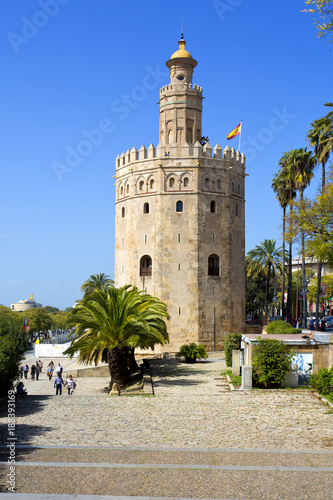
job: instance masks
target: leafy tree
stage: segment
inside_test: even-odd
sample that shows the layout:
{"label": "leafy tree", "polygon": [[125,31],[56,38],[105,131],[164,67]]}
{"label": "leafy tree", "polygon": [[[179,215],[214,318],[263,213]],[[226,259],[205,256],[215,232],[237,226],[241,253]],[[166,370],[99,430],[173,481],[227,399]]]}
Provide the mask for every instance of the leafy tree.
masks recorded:
{"label": "leafy tree", "polygon": [[[325,167],[328,160],[331,152],[333,148],[333,111],[324,117],[316,120],[310,125],[310,129],[307,135],[307,139],[311,146],[314,147],[314,154],[316,159],[318,163],[321,163],[322,167],[322,193],[324,192],[326,180],[326,176]],[[327,103],[326,106],[332,106],[332,103]]]}
{"label": "leafy tree", "polygon": [[[319,38],[329,36],[327,37],[332,37],[333,31],[333,9],[332,0],[305,0],[305,4],[310,7],[303,10],[305,12],[315,14],[315,24],[317,28]],[[328,42],[332,43],[333,39]]]}
{"label": "leafy tree", "polygon": [[92,275],[81,285],[81,290],[84,294],[84,298],[85,297],[94,291],[99,290],[104,290],[109,287],[114,285],[114,281],[107,275],[104,273]]}
{"label": "leafy tree", "polygon": [[32,339],[33,333],[38,333],[47,332],[51,328],[52,322],[52,318],[50,314],[42,308],[32,308],[34,309],[29,309],[20,313],[23,318],[29,318],[30,335]]}
{"label": "leafy tree", "polygon": [[275,276],[276,272],[282,272],[282,262],[283,256],[281,248],[276,248],[276,240],[268,240],[266,239],[253,249],[248,252],[246,259],[247,271],[248,275],[256,276],[261,273],[264,273],[266,277],[266,285],[265,308],[266,316],[268,313],[269,294],[270,278]]}
{"label": "leafy tree", "polygon": [[[256,276],[251,275],[246,272],[245,289],[245,306],[246,314],[257,315],[261,315],[264,310],[265,306],[266,280],[266,276],[262,272],[257,274]],[[270,299],[271,297],[271,289],[270,291]]]}
{"label": "leafy tree", "polygon": [[[313,200],[306,198],[295,203],[294,211],[291,217],[291,228],[293,235],[299,238],[303,230],[305,241],[305,251],[308,256],[316,259],[320,262],[327,262],[333,267],[333,184],[329,184],[326,189]],[[321,265],[319,265],[317,278],[316,315],[316,322],[318,328],[319,318],[319,294],[321,282]]]}
{"label": "leafy tree", "polygon": [[252,360],[253,374],[253,381],[255,386],[267,388],[276,388],[280,387],[285,378],[290,366],[292,356],[295,354],[289,350],[289,346],[286,345],[281,341],[274,339],[264,339],[258,338],[258,344],[253,347],[253,356]]}
{"label": "leafy tree", "polygon": [[16,313],[4,306],[0,306],[0,399],[6,396],[9,389],[13,387],[14,382],[18,375],[19,365],[24,356],[24,352],[27,347],[27,335],[23,329],[23,319],[20,313]]}
{"label": "leafy tree", "polygon": [[164,345],[168,340],[167,330],[165,321],[168,317],[166,305],[158,299],[137,290],[127,285],[121,288],[107,287],[103,290],[96,290],[81,300],[71,312],[68,317],[68,325],[76,328],[75,337],[66,351],[71,357],[78,351],[80,361],[89,364],[103,360],[108,362],[111,378],[111,387],[115,382],[119,391],[131,383],[131,376],[127,364],[128,349],[140,344],[149,345],[159,344]]}
{"label": "leafy tree", "polygon": [[189,344],[185,344],[181,346],[179,352],[175,354],[178,357],[184,357],[186,363],[195,363],[197,359],[205,359],[208,357],[207,354],[205,347],[203,345],[199,345],[195,343],[191,343]]}
{"label": "leafy tree", "polygon": [[294,334],[301,333],[302,329],[298,328],[294,328],[291,324],[286,322],[282,320],[275,320],[277,321],[272,321],[267,327],[267,334]]}
{"label": "leafy tree", "polygon": [[48,313],[51,314],[53,314],[59,311],[59,309],[55,307],[51,306],[44,306],[42,309]]}
{"label": "leafy tree", "polygon": [[310,378],[310,384],[312,388],[316,390],[330,400],[333,401],[333,366],[329,369],[325,368],[321,368],[318,372],[311,375]]}

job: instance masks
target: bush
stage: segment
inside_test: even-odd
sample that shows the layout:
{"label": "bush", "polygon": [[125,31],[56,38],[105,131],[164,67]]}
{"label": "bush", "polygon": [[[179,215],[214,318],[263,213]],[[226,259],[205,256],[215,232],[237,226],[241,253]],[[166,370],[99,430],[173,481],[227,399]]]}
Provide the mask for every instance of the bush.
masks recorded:
{"label": "bush", "polygon": [[184,357],[186,363],[195,363],[197,358],[198,359],[205,359],[208,357],[207,354],[205,347],[202,345],[200,345],[193,343],[189,344],[185,344],[181,346],[179,352],[175,355],[178,357]]}
{"label": "bush", "polygon": [[286,322],[282,320],[276,320],[268,324],[267,329],[267,334],[295,334],[302,333],[302,329],[300,328],[294,328],[291,324]]}
{"label": "bush", "polygon": [[289,346],[287,346],[280,341],[275,339],[264,339],[258,338],[258,344],[253,347],[253,356],[252,360],[253,374],[253,385],[257,387],[272,388],[280,387],[289,369],[294,352],[291,352]]}
{"label": "bush", "polygon": [[317,373],[312,374],[310,377],[310,384],[312,388],[313,388],[321,394],[326,396],[330,396],[329,399],[333,399],[333,366],[329,369],[325,368],[320,369]]}
{"label": "bush", "polygon": [[230,333],[226,335],[224,345],[225,356],[226,364],[228,367],[232,367],[232,351],[235,350],[239,350],[241,345],[241,340],[242,334],[236,333]]}

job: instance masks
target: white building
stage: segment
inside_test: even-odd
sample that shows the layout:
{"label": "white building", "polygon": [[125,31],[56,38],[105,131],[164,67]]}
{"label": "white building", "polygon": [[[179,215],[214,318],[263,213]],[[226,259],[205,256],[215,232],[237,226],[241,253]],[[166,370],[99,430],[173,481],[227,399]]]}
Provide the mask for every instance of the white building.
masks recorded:
{"label": "white building", "polygon": [[25,311],[29,309],[37,308],[41,308],[43,304],[38,303],[33,299],[33,295],[31,293],[28,300],[21,300],[16,303],[11,304],[11,310],[19,312],[21,312]]}

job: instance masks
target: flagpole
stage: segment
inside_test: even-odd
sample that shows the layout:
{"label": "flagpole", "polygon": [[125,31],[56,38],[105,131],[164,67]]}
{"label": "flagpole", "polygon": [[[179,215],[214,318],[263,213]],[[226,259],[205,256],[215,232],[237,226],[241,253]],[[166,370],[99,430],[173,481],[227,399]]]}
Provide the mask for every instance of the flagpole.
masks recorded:
{"label": "flagpole", "polygon": [[241,119],[241,124],[239,138],[239,146],[238,150],[240,153],[240,147],[241,137],[242,125],[242,121]]}

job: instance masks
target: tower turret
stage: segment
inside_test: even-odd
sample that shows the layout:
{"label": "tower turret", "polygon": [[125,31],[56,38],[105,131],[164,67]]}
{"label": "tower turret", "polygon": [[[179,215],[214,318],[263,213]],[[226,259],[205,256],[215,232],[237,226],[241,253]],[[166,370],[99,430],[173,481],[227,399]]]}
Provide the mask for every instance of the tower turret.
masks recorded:
{"label": "tower turret", "polygon": [[164,87],[160,91],[160,142],[166,145],[175,143],[179,145],[183,143],[193,144],[198,140],[200,141],[202,134],[202,88],[192,83],[193,70],[198,63],[185,48],[186,43],[182,34],[179,42],[179,48],[166,63],[170,71],[170,84]]}

